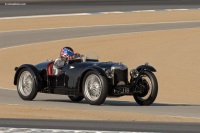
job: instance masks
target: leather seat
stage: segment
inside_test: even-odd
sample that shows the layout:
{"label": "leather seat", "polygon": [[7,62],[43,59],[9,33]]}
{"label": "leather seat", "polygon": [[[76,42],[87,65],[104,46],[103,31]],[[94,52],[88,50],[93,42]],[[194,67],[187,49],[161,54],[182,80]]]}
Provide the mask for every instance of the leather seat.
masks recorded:
{"label": "leather seat", "polygon": [[53,72],[53,66],[54,62],[50,62],[47,67],[47,75],[51,76],[54,75]]}

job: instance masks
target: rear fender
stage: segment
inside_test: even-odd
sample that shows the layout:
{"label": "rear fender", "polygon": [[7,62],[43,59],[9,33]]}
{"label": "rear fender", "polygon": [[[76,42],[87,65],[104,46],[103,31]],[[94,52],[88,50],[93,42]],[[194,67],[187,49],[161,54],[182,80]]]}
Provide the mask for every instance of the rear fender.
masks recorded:
{"label": "rear fender", "polygon": [[19,67],[15,67],[15,71],[16,71],[14,78],[14,85],[17,85],[17,79],[21,70],[25,68],[28,68],[26,69],[30,70],[31,74],[34,75],[34,79],[36,84],[37,89],[40,90],[43,88],[42,82],[42,78],[40,76],[39,72],[36,67],[30,64],[24,64]]}

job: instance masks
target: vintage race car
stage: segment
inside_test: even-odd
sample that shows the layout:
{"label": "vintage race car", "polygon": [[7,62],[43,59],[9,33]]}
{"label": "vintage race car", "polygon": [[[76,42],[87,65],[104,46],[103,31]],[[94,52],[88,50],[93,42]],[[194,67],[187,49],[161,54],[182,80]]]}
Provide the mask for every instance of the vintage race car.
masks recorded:
{"label": "vintage race car", "polygon": [[37,64],[38,65],[24,64],[15,68],[14,85],[16,85],[19,96],[24,100],[33,100],[36,96],[38,92],[42,93],[57,94],[67,95],[73,102],[78,102],[84,99],[91,105],[99,105],[103,103],[107,97],[118,97],[126,95],[132,95],[137,103],[140,105],[149,105],[153,103],[157,96],[158,90],[158,85],[157,80],[153,72],[156,72],[155,68],[151,66],[147,63],[144,65],[139,66],[135,69],[133,69],[129,72],[130,76],[130,80],[129,82],[128,70],[127,66],[126,66],[120,62],[119,63],[108,61],[110,62],[99,62],[97,58],[91,58],[85,55],[79,55],[79,56],[67,61],[65,65],[61,70],[61,72],[57,75],[52,74],[52,69],[54,61],[48,61]]}

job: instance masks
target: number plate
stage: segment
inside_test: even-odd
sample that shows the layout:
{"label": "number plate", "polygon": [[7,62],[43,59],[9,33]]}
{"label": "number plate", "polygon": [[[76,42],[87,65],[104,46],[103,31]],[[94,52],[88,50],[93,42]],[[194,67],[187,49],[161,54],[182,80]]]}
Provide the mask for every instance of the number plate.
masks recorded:
{"label": "number plate", "polygon": [[130,92],[130,89],[125,87],[121,89],[122,93],[127,94],[131,93]]}

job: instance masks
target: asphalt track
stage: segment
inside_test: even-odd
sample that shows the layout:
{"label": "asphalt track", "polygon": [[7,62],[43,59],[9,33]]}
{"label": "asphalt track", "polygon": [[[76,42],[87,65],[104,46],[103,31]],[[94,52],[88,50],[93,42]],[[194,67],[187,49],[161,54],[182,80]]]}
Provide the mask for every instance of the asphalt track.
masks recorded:
{"label": "asphalt track", "polygon": [[[28,2],[26,2],[26,6],[11,6],[5,5],[6,0],[2,0],[1,2],[0,0],[0,17],[4,17],[23,16],[40,15],[61,14],[81,13],[85,13],[106,12],[119,11],[140,10],[152,10],[173,9],[180,9],[184,8],[189,9],[200,8],[200,1],[198,0],[76,0],[72,1],[66,0],[60,0],[52,2],[52,1],[48,2],[43,0],[40,2],[32,2],[35,0],[31,0]],[[15,2],[19,2],[21,0],[11,0]]]}
{"label": "asphalt track", "polygon": [[174,22],[158,23],[142,24],[112,25],[96,26],[76,27],[57,28],[53,29],[45,29],[18,31],[4,32],[0,32],[0,40],[1,38],[0,44],[0,48],[12,47],[14,46],[23,45],[41,42],[52,41],[66,39],[80,38],[87,37],[98,36],[102,36],[116,34],[133,33],[142,32],[146,32],[164,30],[182,29],[189,28],[200,28],[200,21],[196,21],[192,22]]}
{"label": "asphalt track", "polygon": [[[90,133],[95,130],[100,131],[122,131],[141,132],[179,132],[183,133],[184,132],[188,133],[195,132],[199,132],[200,130],[200,123],[172,123],[144,122],[129,122],[109,121],[84,121],[64,120],[42,120],[18,119],[0,119],[0,125],[3,127],[8,127],[25,128],[23,127],[34,129],[32,128],[49,129],[56,129],[77,130],[91,130],[84,133]],[[12,130],[12,132],[17,131],[26,133],[26,130],[22,129],[17,129],[19,130],[14,129],[16,130]],[[79,128],[76,128],[78,124]],[[73,133],[73,131],[72,131],[68,133]]]}
{"label": "asphalt track", "polygon": [[140,107],[134,100],[132,97],[132,101],[118,101],[110,99],[107,99],[103,105],[101,106],[92,106],[85,102],[85,100],[79,103],[74,103],[70,100],[69,100],[67,96],[63,95],[55,95],[38,93],[38,94],[34,101],[24,101],[20,99],[16,90],[14,90],[0,89],[0,103],[13,105],[13,104],[17,105],[38,106],[56,108],[54,107],[61,108],[66,108],[82,110],[94,110],[111,111],[132,112],[139,113],[143,113],[159,115],[170,116],[188,118],[193,118],[200,119],[200,115],[199,111],[200,109],[200,105],[188,104],[180,104],[160,103],[156,103],[156,101],[153,105],[149,106]]}

